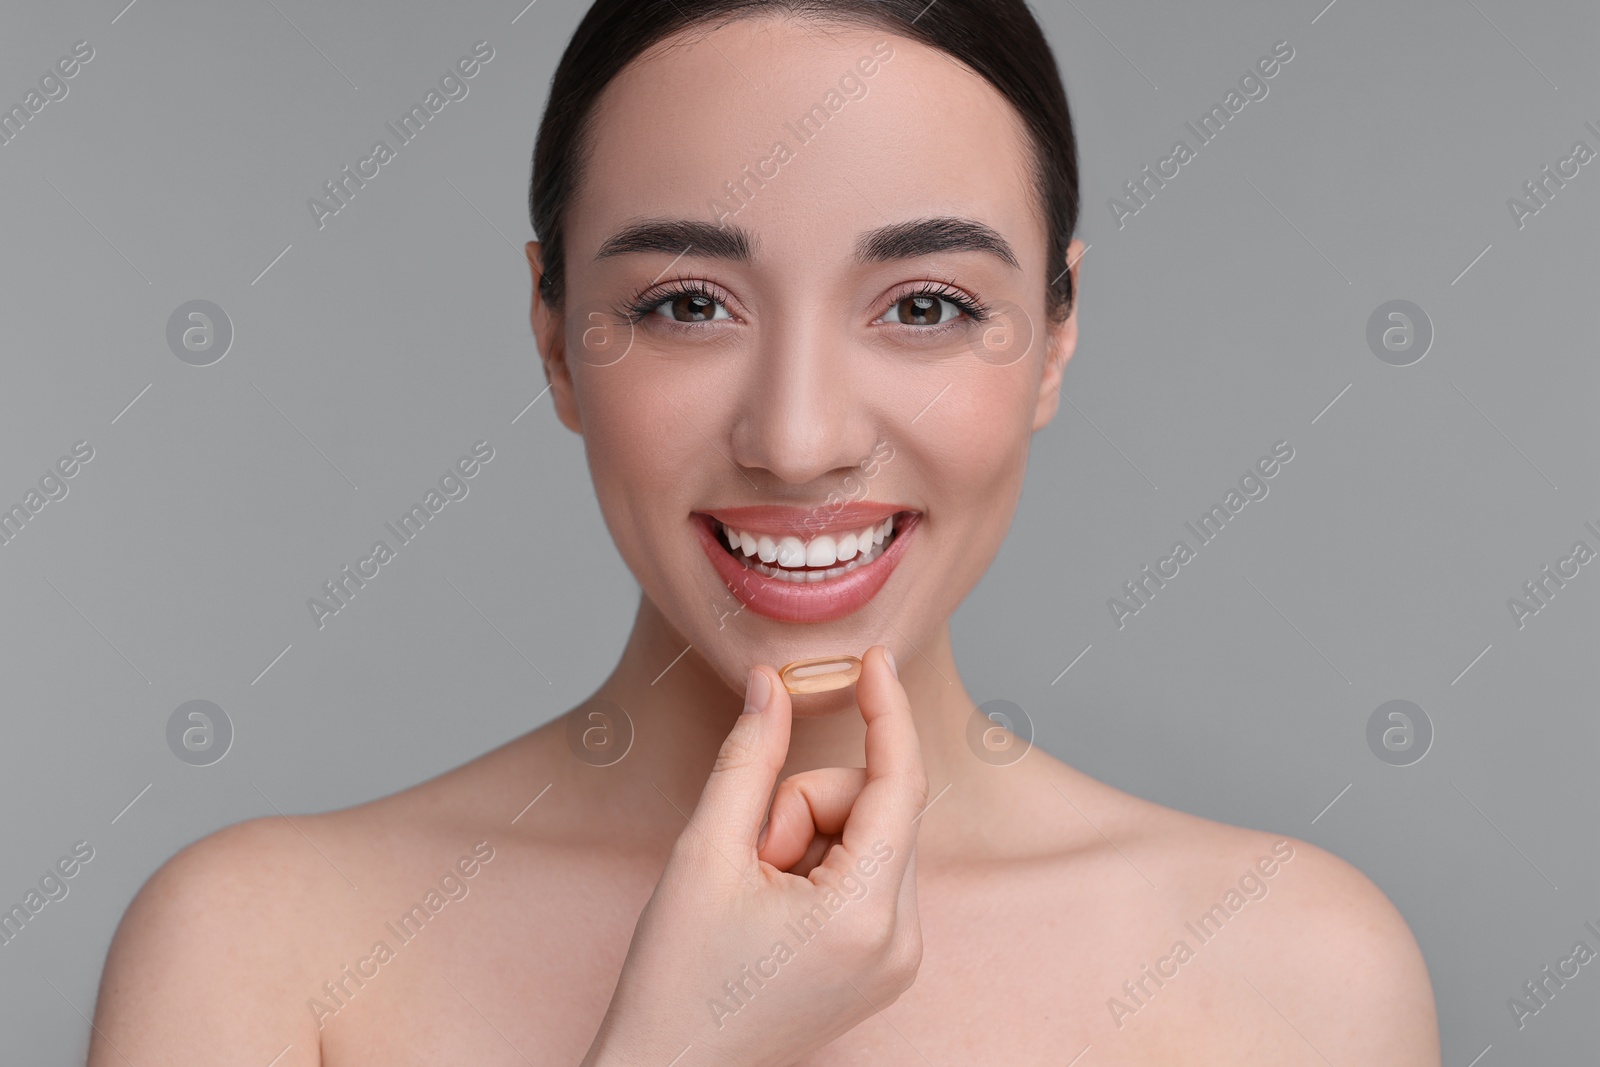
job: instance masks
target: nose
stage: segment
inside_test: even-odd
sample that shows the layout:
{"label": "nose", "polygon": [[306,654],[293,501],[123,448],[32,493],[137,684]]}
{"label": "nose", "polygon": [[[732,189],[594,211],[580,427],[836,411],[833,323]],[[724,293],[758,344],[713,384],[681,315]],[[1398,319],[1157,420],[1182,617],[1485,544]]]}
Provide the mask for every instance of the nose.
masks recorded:
{"label": "nose", "polygon": [[830,329],[823,314],[786,315],[782,321],[768,321],[753,349],[732,439],[733,458],[743,468],[765,470],[786,483],[805,486],[833,472],[851,469],[871,454],[880,433],[869,392],[864,391],[863,360],[872,358],[870,353],[856,350],[846,337]]}

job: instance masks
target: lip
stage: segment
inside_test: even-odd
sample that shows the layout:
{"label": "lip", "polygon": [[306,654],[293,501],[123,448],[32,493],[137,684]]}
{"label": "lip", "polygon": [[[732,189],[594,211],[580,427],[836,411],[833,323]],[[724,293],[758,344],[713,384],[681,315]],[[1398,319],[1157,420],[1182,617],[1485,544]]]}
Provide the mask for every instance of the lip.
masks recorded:
{"label": "lip", "polygon": [[[923,515],[906,507],[860,502],[841,506],[828,518],[829,526],[819,529],[806,525],[807,516],[815,515],[816,509],[777,507],[736,508],[691,514],[691,523],[712,566],[730,592],[754,613],[782,622],[815,623],[834,621],[853,614],[881,590],[910,545]],[[852,523],[867,524],[903,512],[908,517],[897,521],[893,541],[875,561],[832,579],[801,584],[768,577],[734,559],[719,537],[715,525],[719,522],[765,532],[794,531],[796,536],[810,536],[829,528],[850,529]]]}
{"label": "lip", "polygon": [[722,508],[700,513],[734,528],[781,537],[791,535],[807,540],[823,533],[848,532],[878,523],[892,515],[916,511],[908,506],[864,501],[855,501],[809,508],[775,505]]}

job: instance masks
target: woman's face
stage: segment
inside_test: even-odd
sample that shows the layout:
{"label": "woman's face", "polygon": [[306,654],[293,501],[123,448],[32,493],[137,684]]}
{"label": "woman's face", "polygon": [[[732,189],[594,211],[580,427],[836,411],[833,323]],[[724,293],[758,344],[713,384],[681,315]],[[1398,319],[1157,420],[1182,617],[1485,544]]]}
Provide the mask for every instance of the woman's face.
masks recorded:
{"label": "woman's face", "polygon": [[1045,308],[1047,286],[1068,264],[1050,263],[1030,145],[1019,117],[990,85],[943,53],[879,30],[763,17],[685,36],[633,63],[604,92],[591,124],[592,145],[567,219],[566,298],[560,316],[536,301],[534,321],[561,419],[583,437],[600,505],[614,540],[650,601],[737,692],[750,666],[890,645],[902,666],[911,663],[985,571],[1005,536],[1021,488],[1031,434],[1055,414],[1061,372],[1076,340],[1076,316],[1052,327]]}

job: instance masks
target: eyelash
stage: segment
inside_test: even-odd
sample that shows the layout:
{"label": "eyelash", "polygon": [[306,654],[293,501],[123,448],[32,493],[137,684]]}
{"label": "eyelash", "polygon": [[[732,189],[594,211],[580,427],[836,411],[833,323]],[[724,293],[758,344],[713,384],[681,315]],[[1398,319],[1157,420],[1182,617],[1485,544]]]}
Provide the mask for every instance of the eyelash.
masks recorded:
{"label": "eyelash", "polygon": [[[700,297],[725,305],[726,301],[704,283],[692,280],[680,279],[658,285],[653,285],[638,292],[627,300],[623,306],[624,317],[631,325],[637,325],[663,304],[686,297]],[[693,324],[674,323],[681,326]]]}
{"label": "eyelash", "polygon": [[[725,306],[726,301],[703,282],[686,279],[680,279],[642,289],[623,304],[624,317],[631,325],[637,325],[662,305],[686,297],[700,297]],[[892,313],[895,307],[906,300],[922,296],[929,296],[945,300],[957,307],[975,322],[985,322],[991,315],[991,309],[980,300],[946,283],[920,283],[898,294],[889,302],[886,314]],[[930,329],[927,327],[909,327],[915,329]],[[684,322],[675,325],[692,325]]]}
{"label": "eyelash", "polygon": [[991,312],[988,306],[976,298],[954,287],[948,283],[918,283],[895,296],[889,303],[889,309],[885,314],[891,313],[897,305],[909,299],[921,296],[929,296],[943,299],[956,306],[974,321],[980,323],[986,321],[990,316]]}

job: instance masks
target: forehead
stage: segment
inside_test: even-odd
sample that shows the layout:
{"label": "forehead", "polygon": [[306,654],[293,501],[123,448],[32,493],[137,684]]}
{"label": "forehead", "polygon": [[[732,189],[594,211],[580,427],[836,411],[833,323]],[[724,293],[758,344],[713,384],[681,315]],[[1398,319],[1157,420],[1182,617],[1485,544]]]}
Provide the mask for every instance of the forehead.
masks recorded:
{"label": "forehead", "polygon": [[758,235],[757,259],[804,252],[845,255],[859,233],[908,218],[969,217],[1005,233],[1024,258],[1043,256],[1044,232],[1030,142],[1019,114],[986,80],[942,51],[874,27],[762,16],[688,31],[634,61],[605,89],[591,119],[585,169],[568,218],[569,247],[576,258],[591,259],[600,242],[628,221],[643,218],[688,218],[716,222],[736,208],[738,224]]}

